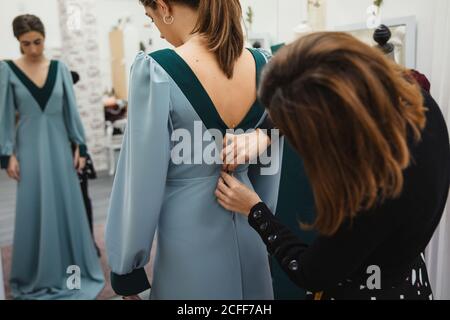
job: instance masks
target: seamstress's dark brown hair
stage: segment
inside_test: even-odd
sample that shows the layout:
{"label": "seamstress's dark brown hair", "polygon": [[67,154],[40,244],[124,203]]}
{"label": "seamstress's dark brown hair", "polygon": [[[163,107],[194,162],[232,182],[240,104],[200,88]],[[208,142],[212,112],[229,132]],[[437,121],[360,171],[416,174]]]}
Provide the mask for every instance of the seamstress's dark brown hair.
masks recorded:
{"label": "seamstress's dark brown hair", "polygon": [[359,212],[369,209],[387,199],[399,196],[403,187],[403,170],[409,166],[411,159],[406,134],[411,134],[418,142],[426,121],[423,99],[418,85],[405,76],[405,70],[386,59],[381,53],[347,34],[324,32],[309,35],[280,50],[265,70],[260,91],[260,97],[264,105],[268,107],[273,122],[286,136],[302,157],[314,192],[317,216],[313,227],[325,235],[333,235],[347,218],[352,218]]}
{"label": "seamstress's dark brown hair", "polygon": [[[198,11],[199,17],[196,28],[191,32],[201,34],[206,38],[208,47],[216,56],[220,67],[229,79],[232,77],[235,64],[237,60],[242,54],[244,47],[244,37],[241,23],[242,15],[242,9],[239,0],[164,0],[169,6],[173,3],[182,4]],[[153,0],[139,0],[143,5],[155,9],[158,4]]]}

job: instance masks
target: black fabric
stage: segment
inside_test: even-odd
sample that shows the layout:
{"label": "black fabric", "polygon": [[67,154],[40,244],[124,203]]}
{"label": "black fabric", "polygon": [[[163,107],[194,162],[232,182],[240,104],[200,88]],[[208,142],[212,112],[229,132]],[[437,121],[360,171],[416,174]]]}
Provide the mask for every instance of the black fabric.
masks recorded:
{"label": "black fabric", "polygon": [[[86,163],[84,168],[81,173],[77,172],[80,184],[80,187],[82,192],[83,200],[88,220],[93,241],[95,245],[98,256],[102,256],[100,250],[95,242],[93,218],[93,214],[92,203],[89,194],[89,188],[88,183],[89,179],[93,180],[97,178],[97,175],[94,167],[93,162],[89,154],[86,153]],[[76,145],[72,143],[72,153],[74,153],[76,149]]]}
{"label": "black fabric", "polygon": [[[132,273],[125,275],[119,275],[111,272],[111,284],[113,289],[118,295],[125,296],[131,296],[136,295],[151,288],[151,286],[147,278],[145,270],[143,268],[139,269],[135,269]],[[173,289],[176,290],[176,288]]]}
{"label": "black fabric", "polygon": [[80,157],[86,158],[88,154],[87,147],[86,145],[79,145],[79,153]]}
{"label": "black fabric", "polygon": [[71,73],[72,79],[74,84],[77,84],[80,80],[80,76],[77,72],[73,71],[71,71]]}
{"label": "black fabric", "polygon": [[[391,297],[389,289],[403,284],[410,274],[412,267],[428,244],[441,219],[449,192],[450,174],[450,149],[448,131],[440,109],[430,95],[424,93],[427,109],[427,124],[422,136],[422,141],[418,143],[410,141],[410,148],[413,160],[410,166],[404,172],[404,188],[400,198],[390,200],[366,212],[361,212],[353,221],[346,221],[333,237],[320,236],[309,246],[276,218],[264,204],[259,204],[252,209],[249,218],[249,223],[260,235],[267,246],[269,253],[274,256],[283,269],[297,285],[310,291],[341,292],[345,296],[334,296],[335,299],[348,298],[349,292],[339,291],[339,284],[350,282],[355,283],[365,283],[369,277],[367,267],[378,266],[381,271],[381,291],[377,292],[378,298]],[[416,298],[429,299],[421,292]],[[359,292],[352,291],[357,297]]]}
{"label": "black fabric", "polygon": [[82,174],[78,173],[80,183],[80,187],[82,192],[83,200],[87,216],[92,237],[97,253],[99,257],[101,256],[101,252],[95,241],[93,218],[92,202],[89,196],[88,185],[88,177],[84,170]]}
{"label": "black fabric", "polygon": [[338,286],[332,290],[320,293],[315,293],[309,292],[306,297],[307,300],[335,300],[339,299],[352,300],[432,300],[434,299],[428,276],[427,269],[425,264],[424,255],[419,256],[407,272],[408,275],[402,282],[396,285],[388,287],[388,290],[376,290],[368,288],[366,282],[359,283],[355,283],[350,280],[338,284]]}
{"label": "black fabric", "polygon": [[[91,232],[92,235],[93,233],[93,216],[92,205],[91,200],[89,196],[88,185],[88,180],[83,177],[84,178],[80,178],[80,184],[81,189],[84,203],[90,228]],[[80,177],[80,173],[79,176]]]}
{"label": "black fabric", "polygon": [[268,115],[260,125],[259,128],[262,129],[270,131],[270,130],[275,128],[275,126],[269,116]]}
{"label": "black fabric", "polygon": [[[297,227],[300,221],[307,223],[312,223],[315,217],[314,196],[307,176],[305,171],[303,162],[288,141],[285,141],[284,145],[280,184],[279,192],[276,211],[276,215],[280,222],[287,226],[292,227],[292,231],[306,243],[310,245],[317,235],[312,231],[306,231]],[[273,282],[274,296],[276,300],[297,300],[305,298],[305,290],[299,288],[290,281],[288,277],[272,256],[271,270]]]}
{"label": "black fabric", "polygon": [[0,167],[1,169],[5,169],[6,170],[8,168],[10,156],[0,156]]}

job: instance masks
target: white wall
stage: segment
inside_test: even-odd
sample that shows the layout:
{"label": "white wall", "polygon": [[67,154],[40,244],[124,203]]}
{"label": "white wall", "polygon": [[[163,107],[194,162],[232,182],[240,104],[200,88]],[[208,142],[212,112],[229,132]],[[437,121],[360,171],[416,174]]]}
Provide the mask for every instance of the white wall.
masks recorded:
{"label": "white wall", "polygon": [[[262,33],[266,32],[270,33],[274,43],[289,41],[293,35],[292,29],[299,24],[302,16],[301,9],[301,0],[241,0],[244,13],[250,4],[255,11],[255,20],[253,28],[253,32]],[[417,69],[428,76],[431,74],[431,61],[433,34],[433,17],[437,0],[385,0],[382,9],[382,18],[386,19],[410,16],[416,16],[418,25],[417,36]],[[373,2],[373,0],[321,0],[326,2],[326,19],[327,29],[332,30],[338,26],[348,25],[360,23],[365,23],[367,19],[366,10]]]}
{"label": "white wall", "polygon": [[[156,49],[162,48],[167,46],[166,42],[160,39],[159,33],[154,27],[150,29],[143,27],[149,24],[150,20],[144,14],[144,10],[138,0],[93,0],[95,13],[98,19],[100,56],[102,75],[102,88],[98,88],[103,92],[107,88],[111,87],[110,53],[109,44],[109,32],[119,19],[127,16],[131,17],[132,24],[138,32],[138,37],[145,39],[152,37],[154,44],[153,48]],[[46,43],[47,51],[51,57],[52,48],[61,48],[61,38],[57,0],[0,0],[0,37],[1,41],[0,52],[0,59],[10,59],[17,58],[20,54],[18,42],[14,37],[12,31],[12,20],[18,15],[28,13],[34,14],[41,18],[46,27],[47,35]],[[126,48],[137,54],[139,49],[137,45],[135,48]]]}
{"label": "white wall", "polygon": [[[382,19],[395,18],[409,16],[416,16],[418,25],[417,32],[417,69],[429,77],[431,74],[432,62],[430,58],[432,55],[433,31],[434,24],[433,21],[433,16],[437,1],[435,0],[385,0],[381,10]],[[327,22],[328,28],[332,30],[336,26],[346,25],[360,23],[365,23],[367,19],[366,10],[373,2],[373,0],[327,0]],[[450,39],[441,39],[448,41]]]}
{"label": "white wall", "polygon": [[[152,50],[168,47],[168,43],[160,38],[160,34],[154,25],[148,29],[151,21],[146,15],[143,7],[138,0],[95,0],[95,4],[96,15],[98,18],[99,30],[100,57],[103,82],[104,86],[109,88],[111,84],[110,49],[109,42],[109,33],[120,18],[131,17],[131,22],[128,28],[129,38],[148,40],[151,36],[153,43]],[[139,47],[137,43],[128,39],[130,42],[125,49],[127,58],[127,65],[129,66],[133,59],[139,51]],[[146,40],[145,46],[150,47]]]}
{"label": "white wall", "polygon": [[[120,18],[130,16],[132,27],[136,30],[139,38],[144,39],[152,38],[153,43],[152,50],[168,47],[167,42],[161,39],[158,31],[154,26],[149,30],[150,20],[144,14],[144,10],[138,0],[93,0],[95,12],[98,19],[100,56],[102,75],[102,92],[106,89],[111,87],[111,77],[109,39],[109,33]],[[62,45],[57,10],[57,0],[1,0],[0,5],[0,38],[2,42],[0,49],[0,59],[9,59],[18,57],[20,53],[18,44],[12,34],[11,22],[18,14],[31,13],[37,15],[42,19],[47,29],[47,47],[50,54],[52,47],[58,48]],[[292,30],[300,21],[301,13],[301,0],[241,0],[244,15],[249,5],[253,8],[255,14],[252,32],[259,33],[268,33],[273,44],[290,41],[293,35]],[[137,53],[139,47],[130,45],[125,49],[129,52],[128,56],[133,56],[131,52]]]}
{"label": "white wall", "polygon": [[244,17],[245,20],[248,6],[251,6],[254,12],[254,21],[252,31],[256,33],[269,33],[271,37],[273,44],[277,44],[283,42],[287,42],[291,40],[293,36],[292,29],[298,25],[301,19],[301,0],[241,0]]}
{"label": "white wall", "polygon": [[[18,45],[12,34],[11,23],[14,17],[22,13],[33,13],[42,18],[47,28],[48,38],[48,47],[60,47],[60,35],[56,0],[9,0],[0,2],[0,38],[2,42],[0,49],[0,59],[17,57],[19,54]],[[152,35],[155,49],[168,46],[165,42],[159,38],[159,33],[154,27],[152,31],[143,27],[149,22],[138,0],[94,0],[99,21],[100,49],[104,86],[110,86],[109,49],[108,33],[120,17],[131,16],[133,25],[139,30],[141,38],[148,38],[148,34]],[[255,12],[253,29],[254,33],[269,33],[274,44],[290,40],[293,36],[292,29],[301,21],[301,0],[241,0],[244,14],[250,4]],[[418,31],[417,68],[428,76],[431,72],[431,42],[433,38],[433,14],[436,0],[385,0],[382,10],[382,18],[391,18],[414,15],[418,18]],[[367,21],[366,8],[374,1],[370,0],[327,0],[327,28],[332,29],[336,26],[353,24]]]}
{"label": "white wall", "polygon": [[0,37],[1,41],[0,52],[0,59],[10,59],[18,57],[20,54],[19,45],[16,39],[14,38],[12,28],[12,20],[18,15],[28,13],[34,14],[40,17],[43,21],[46,27],[47,39],[47,47],[61,47],[61,40],[57,7],[57,0],[42,0],[38,1],[34,0],[2,0],[0,3]]}

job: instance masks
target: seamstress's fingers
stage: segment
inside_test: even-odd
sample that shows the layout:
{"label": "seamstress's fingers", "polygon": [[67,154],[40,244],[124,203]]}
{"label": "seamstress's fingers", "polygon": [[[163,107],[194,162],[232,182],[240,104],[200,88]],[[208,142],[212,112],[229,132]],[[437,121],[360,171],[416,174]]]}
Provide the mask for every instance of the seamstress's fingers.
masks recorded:
{"label": "seamstress's fingers", "polygon": [[222,172],[221,176],[223,179],[226,185],[231,189],[232,189],[240,185],[239,181],[238,180],[227,173],[226,172]]}

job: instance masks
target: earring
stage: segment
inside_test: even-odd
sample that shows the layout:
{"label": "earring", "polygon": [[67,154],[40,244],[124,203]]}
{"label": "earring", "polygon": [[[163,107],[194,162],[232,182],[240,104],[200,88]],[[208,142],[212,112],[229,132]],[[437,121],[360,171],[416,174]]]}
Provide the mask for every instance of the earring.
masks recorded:
{"label": "earring", "polygon": [[165,24],[169,25],[173,24],[174,21],[174,17],[172,16],[164,16],[163,20]]}

